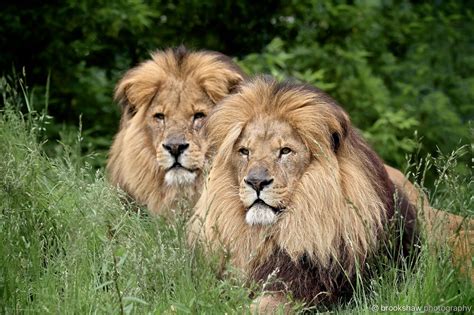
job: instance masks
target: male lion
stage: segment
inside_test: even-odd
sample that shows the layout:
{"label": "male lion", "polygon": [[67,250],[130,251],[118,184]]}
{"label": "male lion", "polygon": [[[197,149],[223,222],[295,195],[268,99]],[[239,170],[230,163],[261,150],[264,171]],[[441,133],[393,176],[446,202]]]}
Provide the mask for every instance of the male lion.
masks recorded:
{"label": "male lion", "polygon": [[[270,311],[284,292],[291,292],[294,298],[313,304],[331,302],[350,292],[357,270],[364,274],[364,267],[370,258],[381,253],[395,255],[399,260],[411,253],[418,239],[415,209],[390,181],[382,162],[351,125],[348,115],[331,98],[315,88],[295,83],[279,83],[269,77],[258,77],[241,85],[239,92],[224,99],[209,118],[207,123],[209,140],[218,148],[202,195],[197,204],[189,228],[189,241],[204,240],[212,249],[223,245],[228,252],[231,264],[244,271],[251,281],[265,282],[264,289],[274,293],[260,304],[260,310]],[[389,249],[386,240],[395,243],[395,248]]]}
{"label": "male lion", "polygon": [[208,144],[200,130],[208,113],[214,105],[233,90],[243,78],[243,73],[231,59],[219,53],[206,51],[191,52],[181,47],[173,50],[157,51],[151,55],[151,59],[128,71],[116,86],[115,99],[122,105],[122,116],[119,131],[115,138],[110,151],[107,166],[108,175],[111,183],[120,187],[140,203],[145,204],[152,214],[163,214],[182,197],[195,202],[199,196],[202,185],[204,168],[208,159]]}

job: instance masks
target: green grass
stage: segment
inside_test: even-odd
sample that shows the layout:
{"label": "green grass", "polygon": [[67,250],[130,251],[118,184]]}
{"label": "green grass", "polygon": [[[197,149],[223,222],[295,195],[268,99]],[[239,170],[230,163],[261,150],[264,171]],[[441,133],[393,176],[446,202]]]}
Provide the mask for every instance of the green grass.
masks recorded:
{"label": "green grass", "polygon": [[73,164],[66,148],[64,157],[52,159],[44,155],[29,122],[11,110],[5,110],[0,116],[0,218],[0,312],[11,313],[19,312],[84,313],[94,312],[107,313],[167,313],[202,313],[228,313],[241,309],[249,304],[248,291],[241,283],[233,279],[220,280],[214,271],[216,266],[213,260],[208,263],[197,250],[191,251],[185,245],[185,221],[181,218],[172,223],[131,211],[134,206],[126,204],[116,191],[107,184],[101,172],[94,173],[87,165],[78,166]]}
{"label": "green grass", "polygon": [[[205,257],[198,249],[188,249],[185,239],[185,218],[178,218],[172,222],[131,211],[138,206],[129,203],[114,189],[108,185],[101,170],[95,171],[76,149],[60,144],[54,157],[47,157],[40,141],[45,116],[30,108],[27,114],[21,114],[16,108],[28,99],[10,98],[4,93],[5,106],[0,113],[0,313],[132,313],[179,314],[196,313],[219,314],[229,313],[244,314],[251,302],[250,291],[235,272],[227,272],[223,278],[217,274],[218,262],[214,257]],[[370,313],[373,305],[379,306],[453,306],[457,305],[474,306],[474,290],[469,280],[452,267],[448,251],[444,249],[435,254],[428,252],[423,244],[420,261],[412,270],[399,271],[396,267],[389,267],[369,283],[369,290],[357,290],[353,299],[346,304],[334,305],[334,311],[347,312]],[[436,192],[448,204],[473,206],[468,188],[449,193],[445,191]]]}

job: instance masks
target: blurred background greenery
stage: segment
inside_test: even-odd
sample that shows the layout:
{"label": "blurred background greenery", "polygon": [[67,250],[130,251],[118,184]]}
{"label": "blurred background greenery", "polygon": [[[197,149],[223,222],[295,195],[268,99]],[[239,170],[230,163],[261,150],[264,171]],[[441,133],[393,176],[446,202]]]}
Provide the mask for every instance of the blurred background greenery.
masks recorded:
{"label": "blurred background greenery", "polygon": [[[473,141],[471,122],[474,116],[474,3],[470,1],[446,0],[424,1],[392,1],[388,0],[334,1],[298,0],[284,1],[209,1],[121,0],[113,1],[67,0],[63,1],[23,1],[0,4],[0,68],[2,76],[13,82],[26,73],[23,83],[25,89],[34,94],[37,104],[48,104],[46,136],[50,153],[55,153],[57,140],[72,143],[77,140],[77,128],[81,129],[79,150],[83,153],[97,152],[90,160],[94,167],[104,167],[107,150],[118,127],[119,109],[112,101],[114,85],[125,71],[148,57],[152,50],[185,44],[188,48],[217,50],[234,57],[248,73],[270,73],[281,78],[290,76],[310,83],[326,91],[342,104],[376,150],[388,163],[403,169],[407,166],[407,155],[418,157],[449,152]],[[473,150],[466,150],[460,168],[464,174],[469,173]]]}

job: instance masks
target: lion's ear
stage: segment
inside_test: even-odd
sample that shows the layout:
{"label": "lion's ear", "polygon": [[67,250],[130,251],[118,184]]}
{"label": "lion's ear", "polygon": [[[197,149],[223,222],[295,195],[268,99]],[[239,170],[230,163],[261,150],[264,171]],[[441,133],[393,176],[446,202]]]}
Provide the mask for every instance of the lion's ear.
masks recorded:
{"label": "lion's ear", "polygon": [[131,84],[129,83],[124,82],[127,75],[125,75],[123,79],[119,81],[115,88],[114,98],[116,102],[120,105],[123,118],[131,118],[135,115],[136,111],[136,107],[132,105],[127,96],[127,91],[131,86]]}
{"label": "lion's ear", "polygon": [[136,67],[126,72],[126,73],[116,86],[115,91],[114,99],[121,105],[123,118],[132,118],[141,107],[149,105],[156,94],[161,83],[162,72],[153,61],[147,61]]}
{"label": "lion's ear", "polygon": [[216,71],[215,76],[204,77],[201,82],[201,86],[214,104],[216,104],[220,101],[226,96],[236,91],[239,85],[243,80],[243,76],[237,72],[230,70],[226,69],[219,72]]}
{"label": "lion's ear", "polygon": [[346,139],[347,138],[350,126],[350,120],[347,114],[341,109],[337,112],[336,116],[338,122],[338,126],[334,126],[336,130],[331,133],[331,138],[330,140],[333,151],[337,154],[345,138]]}
{"label": "lion's ear", "polygon": [[332,148],[335,153],[337,153],[340,146],[340,142],[341,138],[339,134],[340,133],[335,132],[333,134],[332,132],[331,140]]}
{"label": "lion's ear", "polygon": [[200,85],[211,100],[215,104],[221,101],[224,97],[237,91],[238,87],[242,83],[246,76],[240,67],[229,57],[216,52],[201,52],[194,56],[193,56],[201,65],[197,73],[198,81]]}

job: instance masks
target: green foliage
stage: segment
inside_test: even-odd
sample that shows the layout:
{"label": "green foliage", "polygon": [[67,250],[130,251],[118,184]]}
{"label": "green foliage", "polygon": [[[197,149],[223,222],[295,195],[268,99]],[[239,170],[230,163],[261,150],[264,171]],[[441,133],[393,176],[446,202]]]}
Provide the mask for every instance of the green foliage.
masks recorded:
{"label": "green foliage", "polygon": [[[1,4],[0,16],[0,75],[10,74],[12,68],[26,68],[30,85],[39,87],[43,86],[50,72],[52,91],[49,112],[58,120],[49,131],[49,137],[58,137],[63,122],[70,125],[78,125],[78,116],[82,114],[85,140],[83,150],[87,152],[91,146],[100,151],[106,151],[117,128],[119,119],[119,110],[112,100],[114,84],[125,71],[148,57],[151,51],[185,43],[190,47],[212,49],[233,54],[243,54],[253,47],[263,46],[269,39],[274,26],[267,21],[275,14],[275,10],[268,10],[266,4],[243,0],[236,2],[215,2],[211,0],[179,2],[163,0],[75,1],[70,0],[57,2],[36,2]],[[240,36],[245,33],[253,36]],[[103,160],[96,167],[103,165]]]}
{"label": "green foliage", "polygon": [[320,1],[316,0],[257,2],[243,0],[228,2],[205,1],[125,0],[111,2],[82,0],[53,3],[4,4],[0,13],[0,68],[4,74],[9,74],[12,67],[25,67],[29,77],[28,83],[42,96],[49,72],[52,86],[49,111],[55,119],[48,129],[48,138],[57,138],[78,124],[78,117],[82,115],[82,152],[99,152],[94,167],[98,168],[105,163],[105,154],[118,125],[119,110],[112,100],[113,87],[124,71],[148,57],[150,50],[183,44],[195,48],[214,49],[240,58],[241,65],[250,73],[269,73],[281,78],[292,77],[317,86],[334,97],[347,109],[353,120],[388,164],[404,167],[407,155],[415,152],[414,132],[422,139],[424,153],[436,153],[438,147],[447,152],[452,151],[459,143],[468,145],[472,140],[468,126],[474,115],[474,49],[471,32],[474,27],[474,8],[465,2],[453,0],[416,3],[411,1]]}
{"label": "green foliage", "polygon": [[467,123],[474,118],[474,71],[472,37],[469,30],[474,28],[474,11],[459,1],[432,2],[417,4],[405,0],[401,3],[388,1],[357,1],[352,4],[336,1],[308,1],[292,1],[282,9],[281,23],[283,31],[260,53],[251,54],[242,59],[241,64],[247,71],[254,73],[267,72],[282,78],[290,76],[314,85],[329,93],[348,111],[355,125],[359,127],[381,156],[389,163],[401,167],[404,163],[406,154],[415,152],[414,132],[422,137],[424,153],[435,152],[437,147],[450,152],[461,142],[467,144],[472,140]]}

